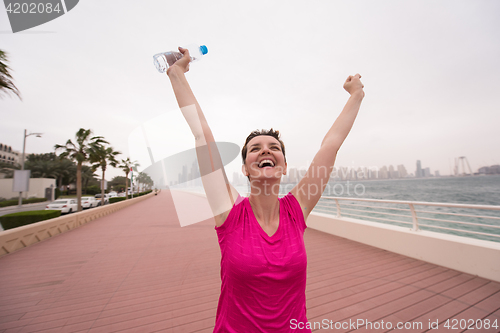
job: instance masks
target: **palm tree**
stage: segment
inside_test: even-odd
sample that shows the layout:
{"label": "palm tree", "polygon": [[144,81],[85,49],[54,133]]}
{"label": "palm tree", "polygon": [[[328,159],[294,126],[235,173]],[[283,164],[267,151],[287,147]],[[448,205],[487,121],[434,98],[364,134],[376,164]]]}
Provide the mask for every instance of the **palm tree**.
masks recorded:
{"label": "palm tree", "polygon": [[95,145],[91,147],[89,152],[90,160],[93,170],[100,168],[102,172],[101,191],[101,204],[104,205],[104,196],[105,188],[104,190],[105,173],[108,164],[116,168],[119,162],[115,159],[117,155],[121,154],[119,151],[114,151],[112,147],[106,147],[102,145]]}
{"label": "palm tree", "polygon": [[44,160],[34,160],[25,162],[25,170],[31,170],[31,178],[51,178],[58,179],[58,170],[56,161]]}
{"label": "palm tree", "polygon": [[8,163],[2,162],[0,162],[0,174],[4,174],[5,176],[3,177],[8,178],[13,178],[14,170],[18,170],[20,169],[20,165],[16,163],[16,164],[13,165]]}
{"label": "palm tree", "polygon": [[136,179],[139,184],[146,185],[142,187],[140,186],[142,193],[146,188],[150,189],[154,182],[152,180],[149,175],[143,172],[139,172],[139,173]]}
{"label": "palm tree", "polygon": [[76,164],[72,161],[66,158],[58,158],[57,161],[57,186],[60,187],[63,185],[64,180],[69,181],[66,183],[65,181],[65,185],[71,183],[71,179],[73,178],[74,180],[74,176],[72,177],[70,176],[76,174],[77,168]]}
{"label": "palm tree", "polygon": [[83,165],[82,168],[82,175],[83,189],[85,189],[85,194],[87,194],[87,189],[89,181],[96,178],[97,177],[94,173],[94,172],[93,168],[85,165]]}
{"label": "palm tree", "polygon": [[150,176],[148,174],[144,173],[143,174],[143,179],[142,183],[144,184],[146,189],[149,191],[154,183]]}
{"label": "palm tree", "polygon": [[89,161],[89,151],[94,147],[109,143],[100,136],[92,137],[92,130],[80,128],[75,136],[76,144],[69,140],[67,141],[65,145],[60,145],[56,144],[54,147],[56,151],[60,149],[66,150],[62,154],[58,155],[63,158],[67,157],[77,162],[77,180],[76,184],[77,190],[77,195],[78,211],[82,210],[81,204],[82,188],[82,175],[81,177],[83,163]]}
{"label": "palm tree", "polygon": [[141,184],[144,184],[146,174],[143,172],[139,172],[136,178],[136,180],[138,184],[139,192],[142,192],[142,188]]}
{"label": "palm tree", "polygon": [[148,189],[149,190],[151,190],[154,184],[154,182],[148,174],[147,176],[147,181],[146,179],[147,183],[145,183],[149,186]]}
{"label": "palm tree", "polygon": [[137,167],[141,165],[136,161],[131,161],[129,157],[126,158],[128,159],[123,160],[122,158],[121,163],[119,166],[125,173],[126,175],[126,199],[128,199],[128,174],[130,173],[131,169],[132,168],[136,170],[137,170]]}
{"label": "palm tree", "polygon": [[12,79],[9,66],[7,65],[8,61],[7,55],[4,51],[0,50],[0,97],[2,97],[2,93],[8,94],[9,93],[13,93],[21,99],[20,93],[18,89],[13,82]]}

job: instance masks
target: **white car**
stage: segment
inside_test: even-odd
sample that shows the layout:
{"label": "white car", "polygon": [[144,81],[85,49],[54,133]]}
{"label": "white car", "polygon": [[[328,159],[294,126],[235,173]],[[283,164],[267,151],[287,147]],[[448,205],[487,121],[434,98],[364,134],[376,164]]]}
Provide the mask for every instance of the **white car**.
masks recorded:
{"label": "white car", "polygon": [[[102,202],[101,198],[101,194],[99,193],[100,194],[96,194],[95,197],[98,202],[98,206],[100,206]],[[108,194],[104,194],[104,205],[109,204],[109,196]]]}
{"label": "white car", "polygon": [[46,206],[45,210],[60,210],[62,214],[63,213],[69,213],[76,212],[77,210],[77,200],[75,199],[59,199],[51,203]]}
{"label": "white car", "polygon": [[116,197],[118,196],[118,193],[115,191],[113,191],[108,194],[109,196],[109,198]]}
{"label": "white car", "polygon": [[82,197],[81,200],[81,204],[83,209],[97,207],[99,203],[97,199],[94,197]]}

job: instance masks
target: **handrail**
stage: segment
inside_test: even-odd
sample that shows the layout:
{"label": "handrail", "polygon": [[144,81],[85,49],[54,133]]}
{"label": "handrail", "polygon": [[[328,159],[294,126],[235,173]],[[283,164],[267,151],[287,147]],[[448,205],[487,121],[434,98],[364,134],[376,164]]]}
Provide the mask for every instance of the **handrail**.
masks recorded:
{"label": "handrail", "polygon": [[407,204],[430,206],[437,206],[459,208],[484,209],[491,210],[500,210],[500,206],[490,205],[459,204],[447,203],[428,202],[406,201],[392,200],[370,199],[353,198],[341,197],[335,197],[323,196],[320,198],[353,201],[375,202],[384,203]]}
{"label": "handrail", "polygon": [[[500,237],[500,222],[500,215],[495,213],[500,210],[500,206],[490,205],[463,204],[451,203],[428,202],[389,200],[343,197],[338,197],[322,196],[320,202],[330,201],[334,201],[335,205],[317,205],[318,211],[328,214],[336,214],[337,217],[347,217],[360,218],[366,221],[374,220],[374,222],[382,221],[382,223],[412,225],[412,230],[417,231],[423,229],[433,231],[445,230],[454,234],[461,233],[465,233],[468,237],[479,238],[489,240],[499,241]],[[414,206],[424,206],[443,207],[450,209],[487,210],[494,212],[495,216],[488,216],[485,214],[458,213],[455,211],[438,210],[434,211],[428,209],[420,210]],[[403,205],[408,208],[396,207],[387,207],[379,204]],[[364,205],[358,203],[374,203],[379,205]],[[399,213],[390,213],[387,211],[399,211]],[[404,219],[395,221],[394,217]],[[401,215],[408,211],[409,215]],[[419,223],[425,220],[426,224]]]}

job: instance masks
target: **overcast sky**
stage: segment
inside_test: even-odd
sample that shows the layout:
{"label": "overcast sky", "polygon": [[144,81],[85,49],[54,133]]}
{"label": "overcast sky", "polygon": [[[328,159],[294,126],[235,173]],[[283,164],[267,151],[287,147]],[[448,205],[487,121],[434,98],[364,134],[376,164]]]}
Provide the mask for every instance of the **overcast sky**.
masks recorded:
{"label": "overcast sky", "polygon": [[[26,153],[52,152],[54,144],[63,144],[83,126],[106,138],[116,150],[141,162],[141,170],[149,165],[145,147],[134,138],[138,130],[146,130],[155,161],[194,146],[192,136],[179,111],[167,76],[157,72],[152,63],[153,54],[191,43],[207,44],[209,52],[202,61],[193,64],[187,76],[217,140],[242,144],[251,130],[272,127],[279,130],[286,145],[288,166],[305,167],[311,161],[323,138],[349,97],[342,87],[347,75],[361,73],[366,96],[353,129],[339,152],[336,165],[349,167],[405,165],[409,173],[415,173],[416,160],[421,160],[423,166],[447,175],[455,157],[466,156],[474,172],[481,166],[500,164],[500,91],[500,2],[495,0],[405,1],[183,1],[81,0],[73,10],[49,23],[13,35],[4,6],[0,10],[0,48],[8,53],[12,73],[23,100],[13,96],[0,99],[0,142],[22,151],[23,130],[45,133],[42,138],[28,137]],[[240,169],[240,157],[227,167],[228,174]],[[108,180],[122,172],[116,170],[109,173]]]}

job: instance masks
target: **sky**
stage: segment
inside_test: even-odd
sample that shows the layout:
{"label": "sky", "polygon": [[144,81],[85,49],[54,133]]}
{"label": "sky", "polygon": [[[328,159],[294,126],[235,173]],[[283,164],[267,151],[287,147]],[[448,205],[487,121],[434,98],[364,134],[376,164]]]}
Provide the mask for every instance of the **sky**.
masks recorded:
{"label": "sky", "polygon": [[[241,147],[247,135],[255,129],[272,128],[279,130],[285,143],[289,167],[304,168],[311,162],[324,136],[341,111],[349,96],[342,87],[347,76],[361,73],[366,95],[353,128],[338,154],[336,167],[378,167],[403,164],[410,174],[415,172],[417,160],[430,169],[448,176],[457,157],[466,156],[474,172],[480,167],[499,164],[500,84],[500,2],[495,0],[323,1],[181,1],[81,0],[75,8],[59,18],[23,32],[13,33],[4,7],[0,7],[0,49],[7,52],[14,81],[22,96],[22,101],[13,95],[0,98],[0,142],[22,151],[23,131],[44,133],[42,138],[27,137],[26,153],[45,153],[73,138],[79,128],[92,129],[95,135],[103,136],[122,155],[139,161],[141,171],[151,164],[146,146],[150,145],[155,161],[194,147],[194,140],[178,108],[168,77],[155,71],[152,59],[154,54],[194,43],[207,45],[209,53],[194,64],[186,75],[211,127],[217,141],[235,143]],[[240,172],[241,161],[239,157],[226,166],[226,173]],[[109,169],[106,179],[122,174],[121,170]],[[140,140],[140,133],[147,133],[148,144]]]}

